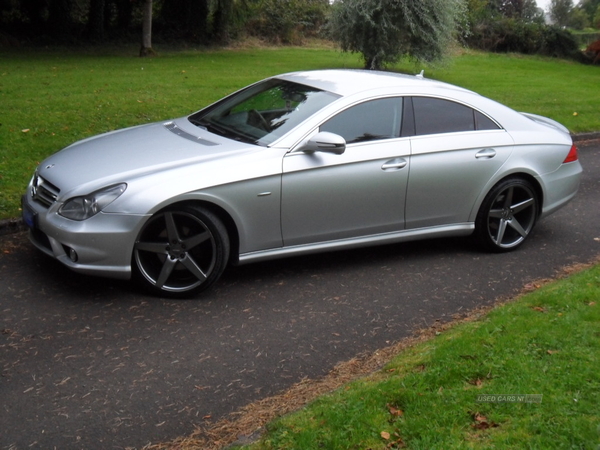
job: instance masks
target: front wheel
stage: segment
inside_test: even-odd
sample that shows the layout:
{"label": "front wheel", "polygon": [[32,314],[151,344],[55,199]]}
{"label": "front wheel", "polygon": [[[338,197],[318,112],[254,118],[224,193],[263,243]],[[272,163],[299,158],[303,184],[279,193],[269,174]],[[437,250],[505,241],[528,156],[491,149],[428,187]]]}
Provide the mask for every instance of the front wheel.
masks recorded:
{"label": "front wheel", "polygon": [[502,252],[513,250],[522,244],[531,232],[536,222],[538,213],[538,198],[535,190],[529,181],[519,178],[509,178],[498,183],[488,194],[484,200],[478,213],[475,225],[477,238],[484,247],[491,251]]}
{"label": "front wheel", "polygon": [[229,241],[226,229],[218,217],[206,209],[187,206],[181,206],[176,208],[162,211],[151,217],[143,227],[134,246],[133,261],[133,270],[138,280],[153,293],[162,296],[179,298],[192,296],[206,289],[220,277],[226,267],[229,255]]}

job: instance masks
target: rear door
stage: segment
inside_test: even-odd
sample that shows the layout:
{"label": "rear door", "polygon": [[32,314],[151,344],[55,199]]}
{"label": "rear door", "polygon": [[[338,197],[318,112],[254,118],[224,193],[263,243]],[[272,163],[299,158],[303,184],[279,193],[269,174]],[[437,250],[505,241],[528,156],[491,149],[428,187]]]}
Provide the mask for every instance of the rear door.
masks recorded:
{"label": "rear door", "polygon": [[486,184],[505,162],[513,150],[513,139],[492,120],[480,112],[460,103],[439,98],[427,97],[413,97],[414,121],[414,135],[411,139],[412,149],[410,176],[407,193],[406,212],[406,228],[408,229],[467,222],[475,202]]}

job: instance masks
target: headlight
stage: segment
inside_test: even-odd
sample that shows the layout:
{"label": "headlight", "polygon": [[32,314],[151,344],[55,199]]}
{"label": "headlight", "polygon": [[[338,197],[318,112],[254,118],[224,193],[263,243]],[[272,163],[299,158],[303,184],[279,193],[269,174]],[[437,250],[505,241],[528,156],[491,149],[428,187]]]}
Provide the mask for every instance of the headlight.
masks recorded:
{"label": "headlight", "polygon": [[85,196],[71,198],[62,205],[59,210],[59,214],[69,219],[80,221],[85,220],[95,215],[106,207],[126,191],[127,185],[124,183],[108,187]]}

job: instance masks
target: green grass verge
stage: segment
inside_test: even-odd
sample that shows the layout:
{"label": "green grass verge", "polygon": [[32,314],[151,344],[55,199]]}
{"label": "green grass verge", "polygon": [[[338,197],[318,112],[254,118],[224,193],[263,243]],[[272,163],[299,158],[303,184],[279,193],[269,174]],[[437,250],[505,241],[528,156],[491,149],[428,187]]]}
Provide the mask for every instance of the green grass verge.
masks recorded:
{"label": "green grass verge", "polygon": [[[548,285],[515,301],[497,308],[476,321],[463,323],[401,353],[380,372],[350,384],[329,395],[320,398],[301,411],[281,418],[267,426],[267,432],[259,442],[243,448],[250,450],[323,449],[331,450],[408,448],[413,449],[598,449],[600,442],[600,265]],[[541,395],[541,402],[523,402],[517,395]]]}
{"label": "green grass verge", "polygon": [[[96,134],[129,126],[183,116],[209,104],[226,94],[265,77],[288,71],[327,68],[359,68],[361,63],[358,55],[344,54],[329,48],[258,48],[233,50],[166,52],[159,57],[142,59],[115,49],[80,51],[13,51],[0,53],[0,206],[0,220],[18,216],[20,197],[36,165],[46,157],[75,141]],[[472,89],[517,109],[548,116],[560,121],[575,132],[600,130],[600,117],[597,113],[599,95],[597,89],[599,69],[566,61],[538,58],[465,52],[454,59],[447,66],[426,71],[426,75]],[[414,73],[422,68],[408,64],[401,64],[393,69]]]}

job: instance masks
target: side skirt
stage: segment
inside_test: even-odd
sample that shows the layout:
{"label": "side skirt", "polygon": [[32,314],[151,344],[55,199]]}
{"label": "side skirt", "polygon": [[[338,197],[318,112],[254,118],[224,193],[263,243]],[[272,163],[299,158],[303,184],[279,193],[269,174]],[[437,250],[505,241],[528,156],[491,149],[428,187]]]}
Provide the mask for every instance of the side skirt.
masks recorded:
{"label": "side skirt", "polygon": [[241,265],[256,262],[295,256],[358,248],[372,246],[390,244],[433,238],[467,236],[473,233],[475,227],[473,223],[460,223],[450,225],[404,230],[398,232],[388,233],[322,242],[270,249],[240,254],[238,264]]}

